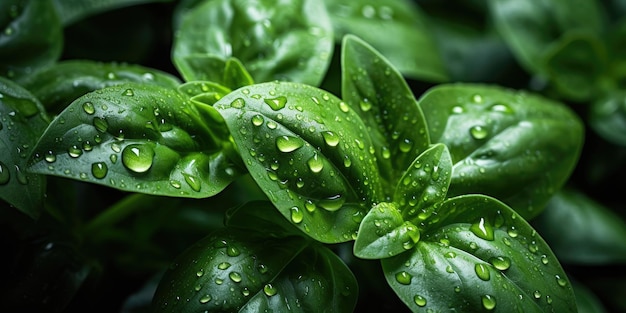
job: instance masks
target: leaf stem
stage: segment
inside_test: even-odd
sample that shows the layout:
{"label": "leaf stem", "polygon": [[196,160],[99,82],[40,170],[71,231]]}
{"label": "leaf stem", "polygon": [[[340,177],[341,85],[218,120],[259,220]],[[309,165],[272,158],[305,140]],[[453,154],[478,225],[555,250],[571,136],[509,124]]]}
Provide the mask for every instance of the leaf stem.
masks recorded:
{"label": "leaf stem", "polygon": [[97,232],[104,228],[114,224],[122,220],[129,215],[138,211],[152,204],[158,197],[139,193],[135,193],[127,196],[116,203],[98,215],[85,225],[83,232],[86,233],[92,233]]}

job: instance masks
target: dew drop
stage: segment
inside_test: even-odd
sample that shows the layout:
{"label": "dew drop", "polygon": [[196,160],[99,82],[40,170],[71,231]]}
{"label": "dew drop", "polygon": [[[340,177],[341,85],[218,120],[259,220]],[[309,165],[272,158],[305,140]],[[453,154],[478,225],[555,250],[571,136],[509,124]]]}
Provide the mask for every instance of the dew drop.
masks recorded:
{"label": "dew drop", "polygon": [[490,258],[489,262],[497,269],[501,271],[507,270],[509,268],[511,264],[511,260],[507,257],[501,256],[496,256],[498,257],[494,257]]}
{"label": "dew drop", "polygon": [[242,277],[240,273],[234,271],[229,273],[229,278],[234,282],[238,283],[242,281]]}
{"label": "dew drop", "polygon": [[486,281],[488,281],[490,278],[490,274],[489,267],[486,265],[482,263],[477,263],[475,266],[475,272],[480,279]]}
{"label": "dew drop", "polygon": [[408,138],[403,140],[399,143],[399,148],[401,152],[406,153],[410,151],[413,145],[413,142],[409,139]]}
{"label": "dew drop", "polygon": [[478,237],[487,240],[491,241],[494,240],[494,231],[492,227],[486,219],[481,217],[479,221],[475,223],[470,226],[470,230]]}
{"label": "dew drop", "polygon": [[341,101],[340,103],[339,101],[339,107],[341,111],[345,113],[349,112],[349,107],[345,102]]}
{"label": "dew drop", "polygon": [[307,211],[312,213],[313,212],[316,210],[316,204],[312,202],[314,201],[308,200],[305,203],[305,208]]}
{"label": "dew drop", "polygon": [[307,162],[307,164],[312,173],[317,173],[321,172],[324,166],[323,160],[321,159],[317,153],[315,153]]}
{"label": "dew drop", "polygon": [[190,188],[195,191],[198,192],[201,190],[201,181],[195,176],[190,174],[184,173],[183,172],[183,176],[185,181]]}
{"label": "dew drop", "polygon": [[487,310],[492,310],[494,309],[496,305],[496,301],[494,297],[490,295],[483,295],[481,298],[483,307]]}
{"label": "dew drop", "polygon": [[199,302],[203,304],[205,304],[209,302],[210,300],[211,302],[212,297],[209,295],[205,295],[201,297],[200,296]]}
{"label": "dew drop", "polygon": [[273,285],[268,283],[263,288],[263,292],[269,297],[273,296],[277,294],[277,290]]}
{"label": "dew drop", "polygon": [[427,304],[427,300],[423,297],[419,295],[415,295],[413,299],[416,305],[420,306],[418,307],[423,307]]}
{"label": "dew drop", "polygon": [[321,133],[325,142],[328,146],[334,147],[338,145],[339,143],[339,138],[334,132],[330,131],[326,131]]}
{"label": "dew drop", "polygon": [[565,287],[567,284],[567,280],[559,275],[555,275],[556,280],[558,285],[562,287]]}
{"label": "dew drop", "polygon": [[8,183],[10,179],[10,175],[9,171],[7,167],[4,163],[0,162],[0,185],[4,185]]}
{"label": "dew drop", "polygon": [[541,297],[542,296],[540,291],[536,290],[537,291],[534,291],[533,295],[535,299],[540,299]]}
{"label": "dew drop", "polygon": [[217,267],[219,268],[217,269],[223,270],[227,269],[232,265],[228,262],[222,262],[220,263],[219,263]]}
{"label": "dew drop", "polygon": [[480,125],[476,125],[472,127],[469,129],[471,136],[475,139],[479,140],[484,139],[488,136],[488,132],[487,129]]}
{"label": "dew drop", "polygon": [[95,112],[95,106],[90,102],[85,102],[82,106],[84,112],[90,115],[94,114]]}
{"label": "dew drop", "polygon": [[240,255],[241,253],[239,249],[237,247],[233,246],[228,246],[226,250],[228,256],[232,257],[236,257]]}
{"label": "dew drop", "polygon": [[372,106],[371,102],[368,101],[368,99],[362,99],[364,100],[360,101],[360,107],[363,112],[369,112],[367,111],[371,110]]}
{"label": "dew drop", "polygon": [[499,103],[494,103],[490,108],[491,111],[503,113],[510,114],[514,113],[513,109],[509,106],[505,104]]}
{"label": "dew drop", "polygon": [[233,108],[240,109],[244,107],[245,105],[245,101],[241,98],[237,98],[231,102],[230,105]]}
{"label": "dew drop", "polygon": [[279,136],[276,140],[276,145],[279,151],[286,153],[295,151],[304,145],[304,141],[300,138],[299,137],[285,136]]}
{"label": "dew drop", "polygon": [[260,115],[254,115],[251,120],[253,125],[256,126],[261,126],[263,124],[264,120],[262,116]]}
{"label": "dew drop", "polygon": [[465,112],[465,109],[461,106],[454,106],[451,110],[453,114],[461,114]]}
{"label": "dew drop", "polygon": [[197,271],[196,274],[197,277],[202,277],[204,275],[204,271],[205,270],[201,269]]}
{"label": "dew drop", "polygon": [[75,145],[68,148],[68,153],[70,157],[75,158],[76,158],[82,155],[82,150],[78,147]]}
{"label": "dew drop", "polygon": [[45,156],[44,158],[46,162],[51,163],[55,162],[56,160],[56,155],[52,152],[54,151],[48,151]]}
{"label": "dew drop", "polygon": [[96,162],[98,163],[93,163],[91,167],[91,172],[94,177],[98,179],[100,179],[104,178],[107,174],[108,173],[108,169],[107,165],[103,162]]}
{"label": "dew drop", "polygon": [[299,208],[294,206],[290,210],[291,214],[291,218],[292,222],[298,224],[302,222],[303,218],[303,213]]}
{"label": "dew drop", "polygon": [[411,284],[412,276],[412,275],[405,271],[398,272],[395,276],[397,282],[404,285],[407,285]]}
{"label": "dew drop", "polygon": [[122,152],[122,162],[127,169],[133,172],[138,173],[143,173],[149,170],[153,163],[153,159],[155,154],[153,149],[149,145],[136,144],[132,144],[125,147]]}
{"label": "dew drop", "polygon": [[482,96],[478,94],[476,94],[472,96],[471,100],[476,103],[481,103],[483,100]]}
{"label": "dew drop", "polygon": [[287,100],[287,98],[283,96],[278,96],[280,97],[272,98],[268,98],[264,99],[264,101],[272,110],[277,111],[285,107]]}
{"label": "dew drop", "polygon": [[389,159],[391,155],[389,148],[386,147],[382,147],[381,150],[381,154],[384,160],[385,159]]}
{"label": "dew drop", "polygon": [[336,194],[338,195],[335,195],[319,201],[318,202],[317,204],[322,208],[328,211],[335,211],[339,209],[343,206],[345,200],[340,194]]}
{"label": "dew drop", "polygon": [[108,129],[108,122],[103,118],[95,117],[92,122],[94,127],[95,127],[98,132],[103,133],[107,131]]}

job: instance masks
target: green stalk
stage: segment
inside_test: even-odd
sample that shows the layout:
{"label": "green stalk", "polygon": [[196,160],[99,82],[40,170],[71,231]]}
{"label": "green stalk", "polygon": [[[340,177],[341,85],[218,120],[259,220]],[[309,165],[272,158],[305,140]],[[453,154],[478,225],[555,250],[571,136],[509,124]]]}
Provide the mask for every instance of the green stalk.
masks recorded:
{"label": "green stalk", "polygon": [[92,234],[117,223],[125,218],[129,215],[152,205],[155,200],[161,198],[159,197],[137,193],[125,197],[101,213],[86,224],[83,230],[84,233]]}

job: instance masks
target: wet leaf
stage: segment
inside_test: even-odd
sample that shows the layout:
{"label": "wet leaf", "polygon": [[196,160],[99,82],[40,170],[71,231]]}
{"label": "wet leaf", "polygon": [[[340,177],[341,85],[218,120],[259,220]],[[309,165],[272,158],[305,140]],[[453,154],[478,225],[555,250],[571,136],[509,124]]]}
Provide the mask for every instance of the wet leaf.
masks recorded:
{"label": "wet leaf", "polygon": [[496,199],[479,195],[467,195],[448,199],[442,203],[437,213],[425,220],[420,229],[422,235],[420,241],[408,252],[381,260],[387,281],[404,303],[413,311],[423,310],[444,311],[453,309],[460,312],[474,312],[479,310],[505,312],[576,312],[576,302],[570,282],[553,253],[544,241],[521,216]]}
{"label": "wet leaf", "polygon": [[466,84],[439,85],[425,93],[419,100],[426,119],[432,142],[443,143],[448,147],[452,158],[453,166],[449,196],[476,193],[486,194],[502,200],[527,219],[539,214],[549,199],[567,180],[578,160],[583,140],[583,128],[580,119],[564,105],[540,96],[522,92],[516,92],[496,86]]}
{"label": "wet leaf", "polygon": [[351,240],[366,210],[370,208],[372,203],[382,198],[381,184],[373,153],[374,146],[362,121],[355,111],[339,99],[325,91],[308,85],[284,82],[258,84],[236,90],[216,102],[215,107],[223,116],[246,167],[273,203],[284,216],[308,235],[322,242],[339,242]]}
{"label": "wet leaf", "polygon": [[62,24],[66,26],[76,21],[111,10],[118,9],[129,6],[157,2],[170,2],[174,0],[53,0],[58,15],[62,22]]}
{"label": "wet leaf", "polygon": [[32,218],[38,218],[43,207],[45,188],[45,177],[27,172],[27,157],[32,151],[39,137],[44,131],[48,124],[48,119],[40,102],[30,93],[18,85],[0,76],[0,198]]}
{"label": "wet leaf", "polygon": [[155,85],[137,84],[128,83],[109,87],[89,93],[77,99],[55,118],[37,144],[29,169],[36,173],[60,176],[104,185],[122,190],[159,195],[198,198],[213,196],[227,186],[240,172],[227,156],[232,148],[211,129],[222,129],[224,125],[218,113],[209,106],[196,105],[176,90]]}

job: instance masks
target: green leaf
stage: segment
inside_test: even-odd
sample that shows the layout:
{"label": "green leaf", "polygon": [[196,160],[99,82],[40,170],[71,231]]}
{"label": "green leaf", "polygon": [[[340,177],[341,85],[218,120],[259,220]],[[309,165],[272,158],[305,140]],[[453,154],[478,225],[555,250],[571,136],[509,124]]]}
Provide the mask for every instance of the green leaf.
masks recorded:
{"label": "green leaf", "polygon": [[250,231],[250,230],[265,234],[266,236],[276,238],[292,236],[301,234],[301,232],[284,218],[269,201],[252,201],[231,209],[226,212],[225,225],[230,228]]}
{"label": "green leaf", "polygon": [[418,228],[410,222],[405,222],[399,209],[392,203],[387,203],[383,202],[376,205],[370,210],[361,223],[354,245],[353,251],[355,256],[366,259],[380,259],[389,257],[400,254],[413,247],[416,242],[418,242],[420,235]]}
{"label": "green leaf", "polygon": [[117,85],[129,82],[134,82],[159,85],[165,87],[176,88],[180,83],[178,78],[162,71],[137,65],[107,63],[85,60],[70,60],[57,63],[31,75],[23,76],[17,82],[30,91],[42,102],[49,112],[58,114],[73,101],[77,98],[89,92],[109,86]]}
{"label": "green leaf", "polygon": [[226,60],[224,72],[224,76],[223,81],[226,86],[233,90],[242,87],[254,84],[253,79],[244,66],[238,59],[234,58],[230,58]]}
{"label": "green leaf", "polygon": [[589,124],[594,131],[604,139],[614,144],[621,146],[626,146],[626,92],[617,90],[596,99],[592,103],[588,120]]}
{"label": "green leaf", "polygon": [[323,90],[303,84],[284,82],[258,84],[236,90],[216,102],[215,107],[223,116],[246,167],[255,180],[282,214],[308,235],[322,242],[340,242],[352,240],[360,221],[372,204],[383,198],[375,159],[372,153],[374,147],[365,126],[355,110],[339,99]]}
{"label": "green leaf", "polygon": [[158,2],[170,2],[174,0],[53,0],[54,5],[63,25],[66,26],[84,18],[102,13],[108,11],[134,5]]}
{"label": "green leaf", "polygon": [[344,38],[342,54],[342,97],[362,118],[374,143],[375,153],[382,176],[386,181],[389,188],[393,188],[404,171],[419,154],[428,148],[429,139],[424,116],[413,94],[401,74],[381,55],[365,42],[355,36],[349,35]]}
{"label": "green leaf", "polygon": [[0,49],[0,75],[11,78],[30,73],[54,62],[60,57],[63,46],[63,38],[62,27],[51,0],[5,0],[0,3],[0,12],[4,12],[0,17]]}
{"label": "green leaf", "polygon": [[569,2],[557,0],[531,0],[527,1],[507,0],[488,1],[490,12],[496,27],[515,55],[520,63],[531,73],[543,73],[544,53],[548,47],[567,31],[582,30],[597,34],[601,31],[603,20],[601,16],[601,4],[595,0],[582,0],[573,5]]}
{"label": "green leaf", "polygon": [[536,227],[550,245],[560,260],[571,264],[602,265],[613,263],[626,264],[626,242],[622,239],[626,238],[626,223],[622,217],[580,192],[572,189],[564,189],[551,199],[544,213],[537,218]]}
{"label": "green leaf", "polygon": [[550,47],[546,52],[546,71],[549,78],[552,82],[559,93],[569,99],[580,101],[586,101],[594,96],[597,91],[599,83],[606,70],[607,60],[605,48],[602,42],[596,37],[588,33],[568,32]]}
{"label": "green leaf", "polygon": [[221,79],[226,60],[233,56],[243,62],[254,80],[258,82],[281,80],[300,82],[312,85],[319,85],[326,72],[334,48],[332,28],[324,4],[316,0],[284,0],[279,3],[268,0],[249,0],[245,1],[218,0],[204,2],[187,11],[181,17],[180,25],[175,34],[172,60],[186,81],[207,80],[222,83]]}
{"label": "green leaf", "polygon": [[159,195],[198,198],[215,195],[228,185],[240,172],[226,156],[232,148],[213,133],[212,128],[224,127],[221,120],[207,118],[211,116],[221,118],[210,106],[198,107],[178,92],[169,88],[147,84],[128,83],[102,89],[86,94],[70,104],[50,125],[38,143],[29,169],[37,173],[61,176],[104,185],[122,190]]}
{"label": "green leaf", "polygon": [[45,110],[39,101],[25,89],[7,79],[0,77],[0,198],[32,218],[37,218],[42,210],[45,190],[45,177],[27,172],[27,156],[32,150],[37,140],[48,124],[48,119],[45,114]]}
{"label": "green leaf", "polygon": [[405,220],[409,220],[414,223],[419,223],[431,215],[436,208],[436,204],[444,200],[451,181],[452,169],[452,161],[448,150],[446,146],[442,144],[435,144],[420,155],[409,167],[398,183],[394,196],[394,202],[399,204],[402,213]]}
{"label": "green leaf", "polygon": [[533,94],[518,92],[495,86],[468,84],[453,84],[434,87],[421,97],[420,104],[426,118],[432,142],[443,143],[447,146],[452,157],[453,167],[451,184],[448,192],[449,196],[477,193],[489,195],[502,200],[527,219],[539,214],[548,200],[567,180],[578,160],[583,140],[583,128],[579,118],[563,104]]}
{"label": "green leaf", "polygon": [[575,298],[569,281],[558,261],[544,241],[521,216],[496,199],[479,195],[469,195],[449,199],[442,203],[438,213],[427,219],[420,228],[422,238],[411,251],[382,260],[383,269],[388,283],[404,303],[413,311],[424,310],[441,311],[476,312],[482,308],[487,311],[510,312],[576,312]]}
{"label": "green leaf", "polygon": [[303,237],[265,238],[257,232],[238,232],[226,229],[216,232],[201,240],[178,257],[162,279],[153,300],[153,312],[255,312],[272,311],[281,312],[289,310],[297,312],[350,312],[354,309],[358,292],[355,278],[343,262],[327,248],[307,242]]}
{"label": "green leaf", "polygon": [[352,34],[364,39],[384,55],[401,73],[412,78],[434,82],[448,81],[448,76],[440,53],[425,22],[425,19],[418,7],[412,1],[402,0],[325,0],[331,19],[337,41],[341,41],[345,35]]}

